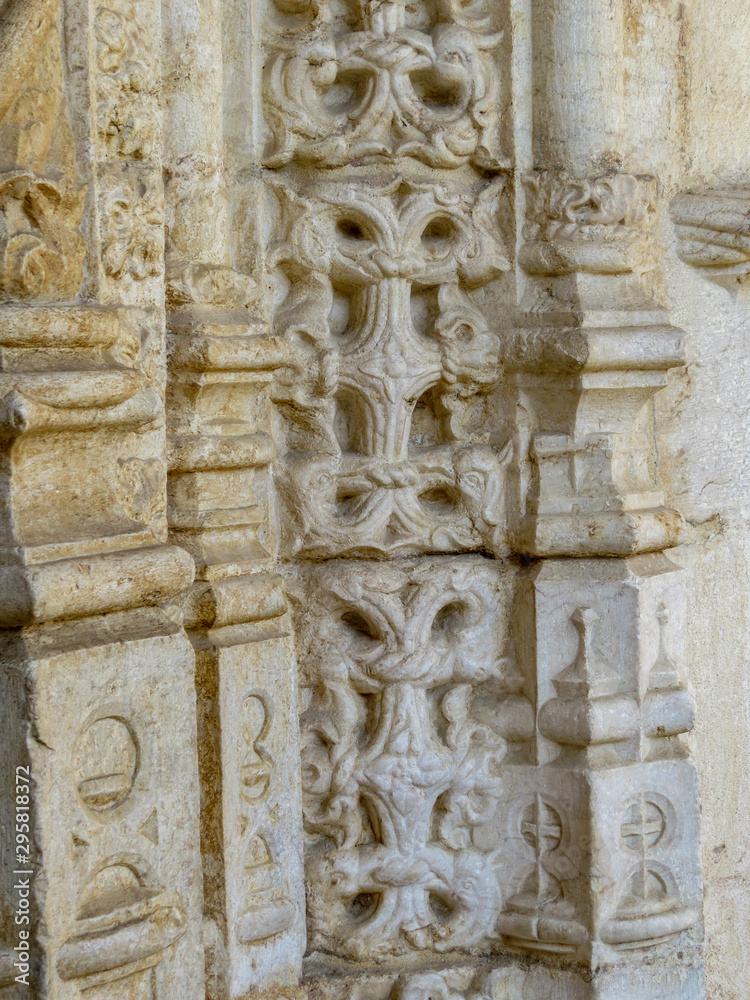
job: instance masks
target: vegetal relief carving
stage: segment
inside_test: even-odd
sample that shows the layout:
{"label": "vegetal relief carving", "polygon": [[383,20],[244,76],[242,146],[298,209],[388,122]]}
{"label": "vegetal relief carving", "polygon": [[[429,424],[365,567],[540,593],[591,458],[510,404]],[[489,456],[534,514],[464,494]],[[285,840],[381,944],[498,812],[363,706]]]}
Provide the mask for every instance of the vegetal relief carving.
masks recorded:
{"label": "vegetal relief carving", "polygon": [[168,282],[166,290],[168,304],[174,308],[191,304],[199,304],[227,308],[239,309],[258,308],[261,296],[257,281],[253,277],[221,266],[198,264],[189,266]]}
{"label": "vegetal relief carving", "polygon": [[307,6],[276,0],[277,24],[269,42],[272,53],[265,66],[264,83],[265,109],[271,136],[265,164],[277,168],[295,158],[330,167],[388,157],[391,161],[410,156],[434,167],[451,168],[470,160],[484,168],[497,169],[504,165],[498,137],[500,86],[494,53],[503,35],[492,30],[489,4],[443,0],[436,4],[431,22],[415,24],[404,0],[362,0],[355,4],[348,24],[341,25],[329,0]]}
{"label": "vegetal relief carving", "polygon": [[526,972],[521,968],[516,967],[506,961],[497,966],[480,964],[477,969],[463,964],[437,969],[398,972],[379,969],[375,972],[368,970],[367,976],[352,975],[327,979],[322,977],[312,981],[311,996],[318,1000],[387,1000],[520,1000],[526,980]]}
{"label": "vegetal relief carving", "polygon": [[95,18],[96,57],[98,72],[97,124],[100,138],[108,150],[124,157],[146,160],[154,155],[158,132],[157,99],[152,39],[146,27],[138,21],[136,5],[118,0],[112,0],[108,5],[98,7]]}
{"label": "vegetal relief carving", "polygon": [[477,721],[478,703],[503,702],[507,664],[501,654],[503,612],[508,592],[496,569],[473,559],[390,565],[342,564],[313,573],[299,632],[308,705],[301,719],[305,826],[311,840],[307,854],[309,947],[361,959],[424,949],[446,950],[474,947],[491,935],[501,902],[491,857],[474,845],[474,830],[491,817],[501,790],[501,765],[508,747],[493,725]]}
{"label": "vegetal relief carving", "polygon": [[15,133],[15,156],[11,155],[18,167],[41,171],[44,167],[49,150],[57,114],[61,103],[59,89],[61,82],[59,75],[59,67],[49,67],[49,60],[41,56],[40,64],[34,65],[31,76],[21,89],[0,130]]}
{"label": "vegetal relief carving", "polygon": [[5,4],[0,22],[0,160],[4,167],[12,167],[40,173],[44,171],[55,126],[61,124],[57,113],[64,108],[63,82],[58,24],[60,0],[26,0],[23,4]]}
{"label": "vegetal relief carving", "polygon": [[287,237],[273,248],[278,277],[288,290],[275,315],[275,330],[287,345],[287,362],[274,380],[274,399],[284,419],[287,456],[277,481],[290,510],[289,548],[307,554],[367,554],[502,546],[503,529],[503,464],[510,451],[494,452],[483,424],[486,400],[499,379],[498,338],[471,292],[508,270],[497,218],[503,183],[492,184],[473,199],[439,184],[406,182],[397,177],[384,184],[319,183],[300,195],[287,194],[284,209]]}
{"label": "vegetal relief carving", "polygon": [[114,278],[129,277],[137,282],[163,272],[163,196],[156,178],[145,172],[126,169],[112,176],[109,181],[110,185],[103,198],[101,223],[103,268],[107,275]]}
{"label": "vegetal relief carving", "polygon": [[524,233],[526,241],[521,254],[522,265],[532,274],[562,274],[577,270],[607,274],[630,271],[648,262],[650,247],[650,231],[655,220],[657,186],[654,178],[617,173],[591,178],[575,178],[564,172],[542,171],[526,178],[527,221]]}
{"label": "vegetal relief carving", "polygon": [[[64,110],[60,46],[57,28],[58,4],[55,0],[33,0],[21,10],[5,11],[0,26],[0,160],[8,168],[0,172],[0,301],[64,301],[74,299],[81,283],[84,245],[80,227],[85,192],[72,181],[72,150]],[[53,137],[57,139],[54,155],[48,163]]]}
{"label": "vegetal relief carving", "polygon": [[[168,255],[171,261],[167,286],[167,294],[170,305],[184,304],[186,291],[198,292],[193,275],[200,276],[198,284],[204,284],[212,269],[214,278],[207,303],[224,304],[229,308],[241,307],[245,304],[237,301],[242,295],[242,278],[225,266],[207,266],[200,253],[196,253],[196,234],[200,234],[201,246],[214,246],[223,239],[222,234],[227,224],[227,211],[225,186],[222,161],[216,156],[197,151],[178,164],[171,164],[164,177],[166,195],[165,212],[165,232]],[[220,271],[225,271],[228,276],[235,275],[236,288],[228,287],[222,279]],[[221,302],[221,297],[225,292],[228,296],[226,303]]]}
{"label": "vegetal relief carving", "polygon": [[0,175],[0,301],[14,300],[57,301],[74,298],[81,282],[84,243],[79,228],[83,210],[84,192],[64,183],[58,183],[26,171],[11,171]]}

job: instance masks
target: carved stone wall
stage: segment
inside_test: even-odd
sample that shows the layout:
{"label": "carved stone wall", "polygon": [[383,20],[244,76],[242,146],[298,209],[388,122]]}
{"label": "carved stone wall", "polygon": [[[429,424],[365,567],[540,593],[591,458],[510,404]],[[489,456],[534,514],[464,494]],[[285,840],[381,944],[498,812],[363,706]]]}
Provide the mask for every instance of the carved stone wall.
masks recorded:
{"label": "carved stone wall", "polygon": [[750,37],[750,20],[681,0],[146,0],[0,0],[0,1000],[745,1000],[749,987],[748,826],[750,559],[745,280],[750,267],[749,118],[735,94],[750,82],[717,71],[708,52]]}

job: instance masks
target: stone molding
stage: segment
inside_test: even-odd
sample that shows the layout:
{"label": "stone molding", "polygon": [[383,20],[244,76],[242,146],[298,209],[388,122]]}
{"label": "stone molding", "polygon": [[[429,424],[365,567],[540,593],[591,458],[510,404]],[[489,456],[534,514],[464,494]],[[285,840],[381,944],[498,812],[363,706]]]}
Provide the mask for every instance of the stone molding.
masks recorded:
{"label": "stone molding", "polygon": [[749,268],[750,252],[748,214],[750,210],[750,191],[746,188],[737,187],[680,193],[671,202],[670,211],[678,242],[678,254],[684,262],[698,269],[703,276],[731,290],[742,284]]}

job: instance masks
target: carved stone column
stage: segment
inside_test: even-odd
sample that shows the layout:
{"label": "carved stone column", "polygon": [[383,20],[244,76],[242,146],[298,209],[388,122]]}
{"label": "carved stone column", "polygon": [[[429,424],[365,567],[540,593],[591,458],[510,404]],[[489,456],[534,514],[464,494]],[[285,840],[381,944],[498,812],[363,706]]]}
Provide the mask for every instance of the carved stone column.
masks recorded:
{"label": "carved stone column", "polygon": [[164,397],[163,227],[158,4],[34,3],[4,4],[0,26],[3,100],[0,106],[0,258],[0,425],[2,493],[0,543],[0,702],[3,706],[2,785],[2,942],[0,987],[4,997],[28,995],[16,945],[26,939],[30,954],[26,979],[36,996],[52,998],[203,997],[194,658],[185,634],[156,608],[191,583],[193,559],[167,541]]}
{"label": "carved stone column", "polygon": [[[618,3],[535,3],[534,8],[534,173],[526,179],[526,220],[519,260],[527,275],[520,319],[506,362],[516,390],[518,467],[514,540],[517,551],[547,558],[528,571],[522,631],[527,662],[522,671],[534,686],[536,710],[535,773],[519,773],[517,791],[530,802],[516,821],[517,851],[535,854],[535,867],[518,893],[506,900],[499,926],[506,944],[545,955],[552,969],[555,955],[570,955],[571,963],[562,978],[570,995],[603,998],[631,996],[699,997],[703,995],[698,810],[695,770],[679,735],[693,728],[693,706],[684,684],[684,584],[680,570],[659,552],[684,538],[682,519],[660,492],[652,399],[685,358],[684,337],[655,300],[650,273],[657,265],[652,234],[659,207],[657,179],[622,170],[622,11]],[[526,786],[537,783],[535,800]]]}

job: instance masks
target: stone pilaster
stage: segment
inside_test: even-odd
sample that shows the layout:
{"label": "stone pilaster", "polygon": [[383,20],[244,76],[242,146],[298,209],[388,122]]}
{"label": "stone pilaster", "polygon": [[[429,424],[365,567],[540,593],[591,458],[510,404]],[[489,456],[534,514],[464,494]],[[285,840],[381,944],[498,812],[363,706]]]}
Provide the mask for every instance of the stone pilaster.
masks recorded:
{"label": "stone pilaster", "polygon": [[222,116],[242,95],[251,124],[255,98],[254,41],[249,34],[226,37],[252,13],[233,4],[175,2],[164,4],[167,139],[166,149],[168,382],[167,393],[168,516],[171,541],[190,552],[196,563],[196,582],[169,609],[183,623],[196,650],[201,798],[201,847],[203,855],[207,996],[214,1000],[244,997],[251,989],[296,989],[304,943],[304,904],[301,856],[295,660],[283,580],[275,571],[279,529],[270,468],[275,453],[270,396],[274,374],[285,361],[286,351],[267,321],[258,221],[262,194],[256,180],[246,181],[254,170],[253,126],[235,125],[236,115]]}
{"label": "stone pilaster", "polygon": [[[512,799],[505,807],[512,857],[526,855],[530,874],[506,902],[498,925],[505,945],[541,955],[552,970],[565,955],[566,971],[557,973],[566,995],[605,998],[629,996],[701,997],[703,984],[697,787],[694,766],[680,736],[693,727],[693,706],[685,686],[684,635],[685,597],[682,572],[661,553],[684,538],[682,519],[661,493],[652,399],[685,358],[684,336],[654,299],[649,273],[658,266],[652,235],[659,206],[657,180],[622,168],[622,11],[619,4],[537,3],[534,7],[534,173],[526,179],[526,219],[519,259],[526,274],[519,326],[511,337],[507,366],[520,408],[514,548],[543,559],[529,570],[520,624],[524,675],[534,688],[536,709],[535,767],[518,773]],[[529,802],[522,810],[514,796]]]}
{"label": "stone pilaster", "polygon": [[[32,995],[48,998],[178,995],[196,1000],[204,996],[193,651],[183,632],[156,607],[190,585],[194,569],[190,555],[167,540],[164,396],[163,225],[158,5],[18,4],[2,27],[2,51],[13,49],[20,63],[2,79],[6,100],[0,124],[3,276],[0,293],[2,501],[0,548],[0,700],[3,705],[2,791],[3,813],[2,900],[4,950],[17,944],[18,879],[28,877],[31,891],[29,921]],[[3,951],[2,995],[27,993],[8,966]],[[13,851],[12,830],[19,830],[18,795],[31,802]]]}

